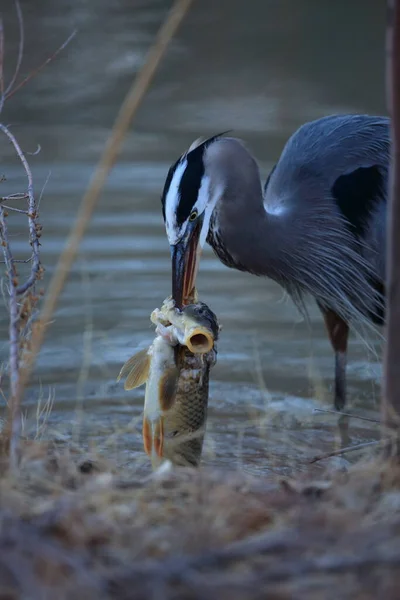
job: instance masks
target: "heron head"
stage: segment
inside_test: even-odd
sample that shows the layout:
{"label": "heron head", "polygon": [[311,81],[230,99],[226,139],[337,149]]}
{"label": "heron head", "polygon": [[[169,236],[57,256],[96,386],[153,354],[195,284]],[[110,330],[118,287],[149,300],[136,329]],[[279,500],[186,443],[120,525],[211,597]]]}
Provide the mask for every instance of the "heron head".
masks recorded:
{"label": "heron head", "polygon": [[211,216],[217,201],[221,194],[221,186],[214,181],[207,166],[207,152],[211,144],[224,134],[220,134],[204,141],[196,140],[190,147],[175,163],[169,170],[165,183],[162,198],[163,215],[167,234],[170,245],[172,265],[172,295],[176,305],[180,307],[187,302],[195,285],[196,278],[201,251],[205,243],[209,229]]}

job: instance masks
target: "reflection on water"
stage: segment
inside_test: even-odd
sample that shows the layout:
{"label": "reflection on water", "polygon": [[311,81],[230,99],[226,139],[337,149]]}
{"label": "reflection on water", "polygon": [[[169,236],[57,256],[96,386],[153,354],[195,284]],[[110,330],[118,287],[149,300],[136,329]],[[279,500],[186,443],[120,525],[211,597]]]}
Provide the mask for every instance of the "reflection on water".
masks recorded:
{"label": "reflection on water", "polygon": [[[27,398],[33,410],[39,396],[56,395],[49,423],[61,435],[77,434],[104,450],[112,449],[120,464],[131,464],[133,457],[143,458],[140,434],[143,388],[126,394],[114,381],[120,367],[135,348],[151,343],[153,334],[148,315],[170,292],[169,253],[160,211],[160,193],[169,164],[197,137],[229,129],[245,140],[257,156],[265,178],[289,135],[305,121],[338,111],[384,113],[384,5],[378,0],[297,0],[252,0],[204,0],[196,3],[165,59],[125,145],[81,249],[41,355],[36,376]],[[333,358],[318,312],[311,306],[312,327],[302,321],[276,284],[224,268],[208,248],[202,261],[198,287],[202,297],[218,315],[223,325],[218,360],[211,383],[210,416],[205,462],[275,471],[302,465],[307,457],[331,448],[337,434],[334,415],[313,412],[314,407],[330,406]],[[65,0],[23,0],[26,27],[26,57],[23,74],[42,61],[77,27],[79,32],[70,48],[7,104],[3,116],[28,152],[41,145],[41,154],[30,158],[38,191],[51,173],[42,199],[43,259],[49,279],[85,188],[121,102],[169,5],[166,0],[143,0],[132,4],[129,0],[72,2]],[[379,392],[380,363],[374,351],[355,338],[351,346],[349,381],[350,408],[376,415]],[[7,65],[14,65],[16,42],[13,0],[3,0],[7,41]],[[1,163],[11,189],[21,189],[24,175],[3,142]],[[375,438],[376,430],[369,422],[352,420],[349,442]],[[12,248],[19,257],[27,250],[21,223],[16,222]],[[2,319],[2,355],[7,353],[5,312]]]}

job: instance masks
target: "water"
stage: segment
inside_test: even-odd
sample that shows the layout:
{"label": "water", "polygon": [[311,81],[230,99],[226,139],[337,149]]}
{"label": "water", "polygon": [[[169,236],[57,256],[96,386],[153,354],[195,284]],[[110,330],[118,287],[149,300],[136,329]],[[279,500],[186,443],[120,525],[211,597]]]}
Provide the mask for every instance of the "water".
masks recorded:
{"label": "water", "polygon": [[[143,388],[127,393],[114,381],[122,364],[136,348],[151,343],[153,334],[148,315],[170,292],[169,251],[160,213],[160,194],[168,167],[196,137],[230,129],[245,140],[258,159],[265,179],[289,135],[305,121],[336,112],[385,113],[384,78],[385,4],[377,0],[251,0],[205,0],[195,2],[160,69],[129,134],[84,241],[50,329],[26,400],[28,425],[35,428],[37,399],[55,398],[49,419],[50,433],[96,447],[124,466],[144,460],[140,435]],[[333,356],[318,312],[311,306],[311,328],[302,320],[276,284],[225,268],[207,247],[204,253],[198,284],[202,299],[217,313],[223,325],[217,366],[212,374],[209,423],[204,462],[261,471],[281,471],[305,465],[308,458],[332,448],[338,438],[335,416],[313,412],[315,408],[332,407]],[[33,152],[40,143],[41,153],[30,158],[38,193],[49,176],[41,202],[41,220],[44,226],[42,256],[48,282],[84,191],[125,94],[170,4],[164,0],[75,1],[23,0],[27,39],[22,75],[38,65],[62,43],[76,26],[80,32],[66,51],[7,103],[1,119],[11,126],[25,150]],[[378,415],[380,364],[373,344],[369,350],[360,340],[352,339],[348,380],[350,409],[369,416]],[[7,45],[6,66],[9,73],[16,55],[16,33],[13,0],[2,0]],[[23,173],[4,140],[1,145],[2,171],[7,175],[7,189],[23,189]],[[375,439],[377,431],[373,423],[352,419],[346,443]],[[25,224],[14,217],[13,251],[20,258],[27,253]],[[7,360],[6,315],[2,312],[2,359]]]}

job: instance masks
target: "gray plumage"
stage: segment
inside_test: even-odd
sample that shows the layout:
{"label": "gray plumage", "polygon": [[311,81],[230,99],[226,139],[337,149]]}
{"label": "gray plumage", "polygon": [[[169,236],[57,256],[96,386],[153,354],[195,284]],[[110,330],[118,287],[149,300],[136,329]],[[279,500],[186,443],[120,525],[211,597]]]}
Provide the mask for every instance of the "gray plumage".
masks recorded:
{"label": "gray plumage", "polygon": [[[390,131],[388,118],[363,115],[336,115],[304,124],[287,142],[279,159],[263,188],[258,166],[254,158],[241,141],[230,137],[216,137],[199,144],[179,159],[172,169],[185,168],[185,189],[178,187],[175,200],[168,185],[164,190],[163,201],[170,213],[174,202],[181,207],[185,206],[188,215],[194,206],[208,228],[207,240],[223,263],[229,267],[272,278],[284,287],[302,312],[306,312],[304,298],[308,294],[315,298],[325,318],[330,338],[336,354],[336,375],[335,406],[340,409],[345,403],[345,367],[349,323],[384,323],[385,244],[386,238],[386,204],[390,143]],[[184,190],[192,189],[190,203]],[[171,241],[171,223],[166,229]],[[170,183],[175,181],[170,171]],[[210,212],[209,221],[203,216]],[[180,224],[182,232],[186,224]]]}

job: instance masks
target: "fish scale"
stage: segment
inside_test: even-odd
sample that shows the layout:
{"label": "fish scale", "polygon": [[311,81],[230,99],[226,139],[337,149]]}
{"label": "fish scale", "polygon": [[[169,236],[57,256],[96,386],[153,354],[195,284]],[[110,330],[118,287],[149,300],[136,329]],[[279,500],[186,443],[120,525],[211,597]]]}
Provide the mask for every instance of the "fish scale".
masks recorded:
{"label": "fish scale", "polygon": [[194,354],[182,347],[181,365],[175,401],[170,411],[166,413],[164,420],[164,439],[171,441],[165,445],[164,458],[170,460],[175,464],[185,465],[189,464],[194,466],[198,464],[202,452],[207,416],[209,388],[209,378],[210,370],[216,363],[217,352],[215,348],[205,354]]}

